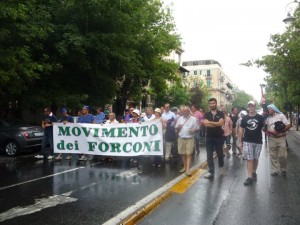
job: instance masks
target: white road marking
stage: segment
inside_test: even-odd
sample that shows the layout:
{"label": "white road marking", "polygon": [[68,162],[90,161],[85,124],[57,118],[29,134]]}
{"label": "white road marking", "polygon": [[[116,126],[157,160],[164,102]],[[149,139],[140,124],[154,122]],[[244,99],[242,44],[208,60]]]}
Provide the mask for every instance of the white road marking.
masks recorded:
{"label": "white road marking", "polygon": [[25,207],[16,207],[9,210],[5,212],[0,214],[0,222],[20,216],[31,214],[42,210],[51,207],[77,201],[77,199],[68,196],[73,192],[68,192],[61,195],[57,195],[49,196],[48,198],[38,199],[35,200],[35,204]]}
{"label": "white road marking", "polygon": [[18,186],[29,183],[44,179],[51,177],[57,176],[62,174],[77,170],[84,168],[87,168],[85,167],[80,167],[76,168],[68,170],[58,173],[53,174],[46,176],[30,180],[18,183],[12,185],[6,186],[0,188],[0,191],[3,190],[13,187]]}

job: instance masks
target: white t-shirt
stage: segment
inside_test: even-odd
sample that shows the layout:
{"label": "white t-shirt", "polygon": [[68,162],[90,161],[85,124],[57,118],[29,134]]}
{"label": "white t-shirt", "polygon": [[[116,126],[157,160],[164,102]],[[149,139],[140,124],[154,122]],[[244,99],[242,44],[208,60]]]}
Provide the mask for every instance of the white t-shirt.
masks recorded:
{"label": "white t-shirt", "polygon": [[194,129],[198,130],[199,129],[199,125],[198,120],[197,118],[193,116],[188,116],[190,117],[184,118],[182,115],[177,121],[175,128],[179,127],[179,126],[183,125],[179,133],[179,137],[184,138],[190,138],[194,137],[195,134],[194,133],[190,133],[190,129]]}

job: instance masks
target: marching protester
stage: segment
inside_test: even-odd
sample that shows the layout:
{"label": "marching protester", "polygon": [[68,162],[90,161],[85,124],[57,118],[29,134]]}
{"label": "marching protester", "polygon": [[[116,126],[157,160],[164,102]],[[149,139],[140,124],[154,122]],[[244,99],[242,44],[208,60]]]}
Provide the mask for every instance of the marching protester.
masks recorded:
{"label": "marching protester", "polygon": [[[67,110],[66,108],[62,108],[61,110],[62,116],[57,122],[65,124],[68,123],[73,123],[74,121],[73,117],[69,115],[68,116]],[[61,153],[54,159],[58,160],[62,160],[62,155]],[[67,154],[69,155],[66,158],[66,160],[68,160],[72,159],[72,155],[71,154]]]}
{"label": "marching protester", "polygon": [[105,113],[104,113],[102,108],[100,107],[98,107],[96,111],[97,111],[97,115],[95,117],[95,123],[97,124],[101,124],[105,122]]}
{"label": "marching protester", "polygon": [[181,110],[182,115],[178,120],[176,124],[175,128],[179,136],[178,139],[178,153],[182,156],[183,164],[183,169],[180,170],[180,172],[185,172],[186,176],[191,176],[190,166],[191,166],[192,155],[194,151],[195,140],[194,139],[195,134],[199,129],[199,123],[197,118],[191,115],[190,107],[186,106],[184,108],[183,106],[182,111]]}
{"label": "marching protester", "polygon": [[248,178],[245,180],[244,185],[250,185],[257,180],[257,174],[256,172],[261,151],[262,147],[262,131],[264,120],[262,116],[256,113],[256,105],[254,101],[249,101],[247,105],[248,109],[248,115],[244,116],[241,122],[241,125],[239,129],[238,143],[238,147],[244,151],[244,157],[247,161],[247,172]]}
{"label": "marching protester", "polygon": [[[247,111],[243,110],[239,113],[238,118],[236,125],[235,134],[236,132],[235,136],[238,137],[240,125],[243,117],[246,115],[247,115]],[[238,140],[236,140],[236,142],[237,148],[239,152],[235,155],[238,157],[242,155],[242,149],[238,147]],[[243,142],[243,138],[242,136],[242,140]]]}
{"label": "marching protester", "polygon": [[266,120],[267,132],[269,136],[268,140],[270,159],[272,171],[271,174],[273,176],[277,176],[281,172],[283,176],[287,176],[287,156],[286,137],[286,133],[291,127],[291,125],[284,114],[280,112],[274,104],[267,105],[269,116]]}
{"label": "marching protester", "polygon": [[[161,110],[160,108],[156,108],[154,111],[155,116],[154,120],[159,120],[162,124],[163,131],[166,127],[166,123],[164,119],[162,119],[161,114]],[[162,166],[161,157],[162,156],[154,156],[154,161],[152,165],[153,166],[161,167]]]}
{"label": "marching protester", "polygon": [[154,119],[155,119],[155,115],[153,113],[153,108],[151,107],[147,107],[146,110],[146,114],[143,118],[143,119],[145,122],[150,121]]}
{"label": "marching protester", "polygon": [[[89,113],[90,107],[88,106],[83,106],[82,110],[81,115],[78,119],[78,123],[95,123],[95,120],[93,115]],[[81,161],[85,161],[87,160],[87,156],[84,154],[78,159]],[[90,155],[89,161],[93,159],[93,155]]]}
{"label": "marching protester", "polygon": [[223,172],[224,162],[223,149],[223,145],[224,141],[223,132],[222,126],[224,125],[224,113],[221,111],[217,109],[217,99],[213,98],[210,98],[208,102],[209,102],[210,111],[205,113],[205,118],[203,123],[206,128],[206,146],[207,158],[208,168],[209,166],[208,174],[204,176],[205,178],[210,179],[214,178],[215,169],[213,155],[213,154],[215,150],[217,154],[219,167],[221,171],[222,174]]}
{"label": "marching protester", "polygon": [[166,122],[166,128],[164,136],[166,138],[164,139],[165,145],[165,162],[168,163],[170,159],[170,157],[172,157],[171,153],[172,145],[175,139],[175,130],[172,124],[174,121],[176,117],[174,113],[170,111],[170,103],[169,105],[168,103],[164,105],[164,112],[162,113],[162,117]]}
{"label": "marching protester", "polygon": [[239,118],[238,113],[238,108],[234,107],[233,107],[231,111],[230,118],[232,121],[232,151],[233,155],[235,155],[237,151],[236,152],[237,148],[237,137],[236,135],[237,131],[236,133],[237,127],[236,129],[237,125],[237,122]]}
{"label": "marching protester", "polygon": [[53,139],[53,123],[57,122],[57,118],[55,116],[51,111],[51,109],[50,107],[46,107],[45,109],[44,107],[44,115],[42,119],[41,125],[44,130],[44,134],[42,142],[42,145],[39,154],[35,156],[35,158],[42,159],[43,159],[45,154],[45,150],[48,144],[50,145],[50,154],[48,157],[48,159],[52,159],[54,158]]}
{"label": "marching protester", "polygon": [[223,133],[225,145],[224,149],[224,153],[229,157],[231,156],[230,152],[229,152],[231,148],[231,142],[230,144],[231,139],[232,131],[233,124],[231,118],[230,118],[226,109],[223,109],[224,116],[224,124],[223,128],[224,134]]}
{"label": "marching protester", "polygon": [[203,117],[201,113],[197,108],[196,105],[192,105],[191,108],[191,115],[192,115],[197,118],[199,126],[199,130],[197,130],[194,136],[195,140],[195,154],[199,154],[200,152],[200,122],[203,118],[201,117]]}

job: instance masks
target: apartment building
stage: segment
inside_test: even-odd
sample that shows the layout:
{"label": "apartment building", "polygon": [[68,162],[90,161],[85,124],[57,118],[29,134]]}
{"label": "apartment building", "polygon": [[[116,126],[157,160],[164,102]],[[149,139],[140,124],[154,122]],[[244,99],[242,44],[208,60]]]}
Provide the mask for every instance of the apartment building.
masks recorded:
{"label": "apartment building", "polygon": [[[182,66],[189,71],[184,74],[183,81],[194,81],[200,79],[207,85],[209,92],[209,97],[213,97],[217,99],[219,106],[224,107],[228,109],[232,106],[232,101],[234,100],[236,87],[235,87],[230,79],[225,73],[220,63],[214,60],[197,60],[193,61],[183,61]],[[195,84],[189,83],[190,87]]]}

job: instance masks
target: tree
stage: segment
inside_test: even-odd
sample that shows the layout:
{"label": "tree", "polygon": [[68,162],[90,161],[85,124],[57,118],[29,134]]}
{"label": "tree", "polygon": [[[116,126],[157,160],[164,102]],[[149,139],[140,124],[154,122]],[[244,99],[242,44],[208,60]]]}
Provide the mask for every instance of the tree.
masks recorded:
{"label": "tree", "polygon": [[[179,46],[180,41],[179,37],[175,32],[175,26],[169,10],[162,7],[161,1],[157,0],[120,0],[100,1],[90,0],[84,1],[76,0],[62,1],[58,0],[42,1],[31,0],[21,3],[11,0],[0,4],[1,21],[0,40],[1,49],[0,56],[1,99],[6,99],[7,94],[6,90],[25,106],[33,108],[42,107],[43,104],[52,105],[55,109],[60,106],[66,106],[76,107],[83,103],[95,106],[104,104],[115,100],[122,113],[127,100],[139,101],[146,92],[145,88],[150,83],[151,87],[155,92],[159,92],[165,88],[167,81],[176,80],[176,72],[178,65],[163,58]],[[13,79],[14,85],[10,84]]]}
{"label": "tree", "polygon": [[235,107],[236,107],[241,110],[242,109],[246,107],[248,102],[251,100],[253,100],[253,96],[252,96],[248,94],[244,91],[237,91],[236,97],[234,101],[232,102],[232,106]]}

